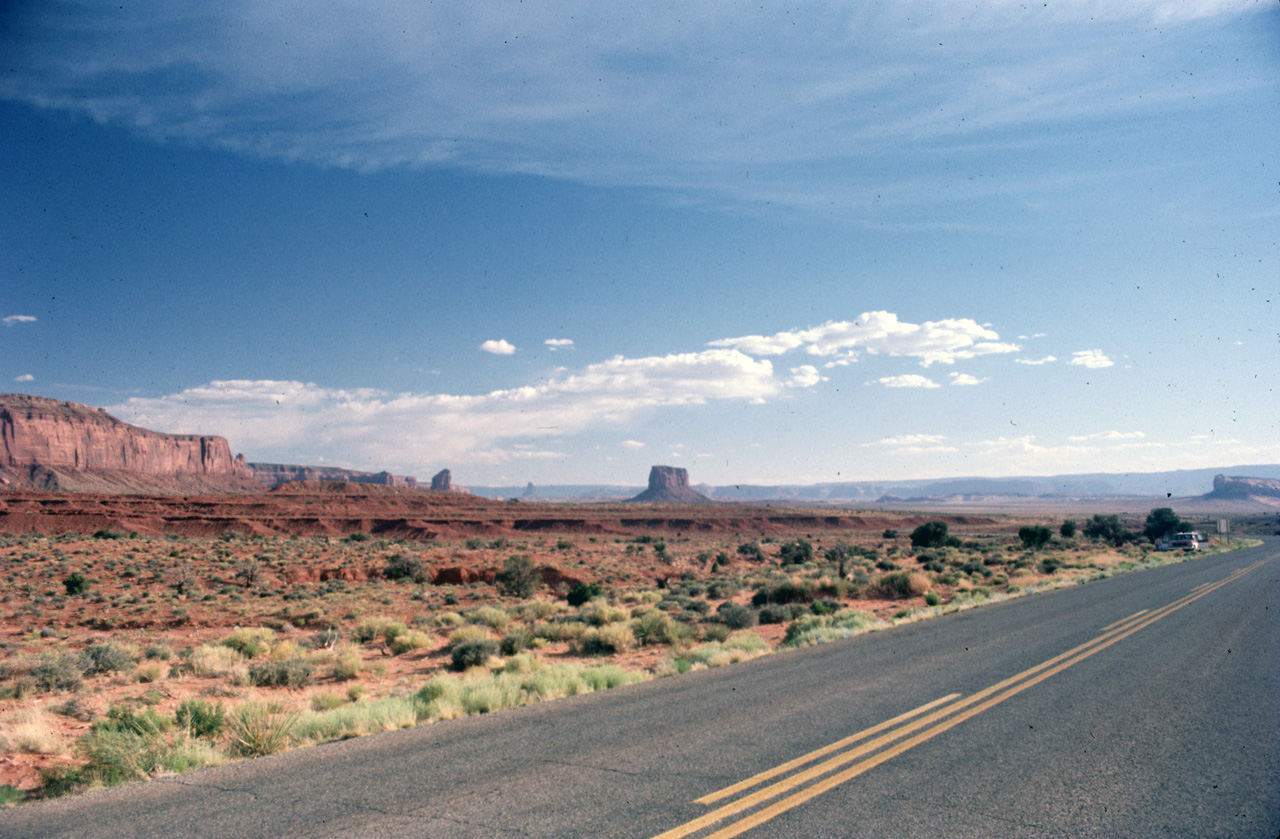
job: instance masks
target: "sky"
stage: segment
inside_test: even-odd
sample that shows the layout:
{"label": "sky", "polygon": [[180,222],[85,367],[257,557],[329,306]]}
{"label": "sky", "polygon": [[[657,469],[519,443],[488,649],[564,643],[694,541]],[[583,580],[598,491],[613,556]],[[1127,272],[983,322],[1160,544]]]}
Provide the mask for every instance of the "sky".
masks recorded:
{"label": "sky", "polygon": [[224,435],[248,460],[337,466],[426,477],[448,467],[459,485],[643,484],[652,463],[687,467],[693,483],[780,483],[1154,471],[1280,462],[1280,246],[1280,3],[1249,0],[826,3],[352,2],[66,2],[0,3],[0,389],[84,403],[155,431]]}

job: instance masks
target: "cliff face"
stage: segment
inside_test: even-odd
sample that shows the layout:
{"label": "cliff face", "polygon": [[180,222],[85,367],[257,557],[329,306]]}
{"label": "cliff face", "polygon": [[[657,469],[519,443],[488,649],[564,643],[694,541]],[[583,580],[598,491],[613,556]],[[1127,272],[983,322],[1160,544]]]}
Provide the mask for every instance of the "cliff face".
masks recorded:
{"label": "cliff face", "polygon": [[631,499],[634,502],[663,503],[708,503],[709,499],[689,486],[687,469],[668,466],[653,466],[650,473],[648,489]]}
{"label": "cliff face", "polygon": [[1280,480],[1258,478],[1217,475],[1213,481],[1213,490],[1205,496],[1206,498],[1227,499],[1280,499]]}
{"label": "cliff face", "polygon": [[241,458],[233,458],[227,439],[209,435],[171,435],[154,432],[122,422],[103,411],[79,404],[26,395],[0,394],[0,460],[1,480],[13,489],[30,482],[45,488],[75,489],[80,475],[91,484],[100,484],[106,475],[121,479],[134,490],[143,489],[149,477],[159,479],[161,483],[193,479],[192,489],[259,489]]}

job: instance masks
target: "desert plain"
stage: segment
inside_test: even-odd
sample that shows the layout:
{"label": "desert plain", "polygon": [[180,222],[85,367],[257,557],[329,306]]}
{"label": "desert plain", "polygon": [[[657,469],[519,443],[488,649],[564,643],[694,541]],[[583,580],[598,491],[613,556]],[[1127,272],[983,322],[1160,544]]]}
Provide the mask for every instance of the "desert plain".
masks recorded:
{"label": "desert plain", "polygon": [[[0,791],[10,804],[388,730],[668,676],[822,642],[1202,554],[1157,552],[1140,536],[1145,512],[1035,508],[911,511],[706,504],[552,504],[489,500],[457,493],[307,481],[260,493],[201,496],[158,496],[12,492],[0,495]],[[1209,515],[1188,522],[1211,532]],[[1216,537],[1206,551],[1230,548]]]}

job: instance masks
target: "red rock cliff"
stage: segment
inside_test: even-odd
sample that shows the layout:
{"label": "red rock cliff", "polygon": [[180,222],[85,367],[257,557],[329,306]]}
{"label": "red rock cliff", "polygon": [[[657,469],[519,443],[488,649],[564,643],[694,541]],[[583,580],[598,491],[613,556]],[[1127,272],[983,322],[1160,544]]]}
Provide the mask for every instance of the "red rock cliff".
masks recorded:
{"label": "red rock cliff", "polygon": [[[0,468],[10,474],[29,472],[33,477],[38,469],[66,476],[102,475],[173,479],[195,479],[202,488],[214,489],[220,484],[239,489],[257,488],[242,458],[233,458],[227,439],[210,435],[173,435],[154,432],[122,422],[103,411],[79,404],[26,395],[0,394]],[[65,479],[58,484],[70,488]]]}

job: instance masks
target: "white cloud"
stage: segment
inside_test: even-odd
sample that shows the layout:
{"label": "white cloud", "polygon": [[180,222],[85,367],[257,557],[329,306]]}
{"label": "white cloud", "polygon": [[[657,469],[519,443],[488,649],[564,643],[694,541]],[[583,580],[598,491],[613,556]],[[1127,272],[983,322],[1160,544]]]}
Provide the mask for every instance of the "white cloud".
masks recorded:
{"label": "white cloud", "polygon": [[1068,439],[1074,442],[1081,442],[1093,440],[1106,441],[1112,441],[1138,439],[1144,439],[1145,435],[1142,431],[1124,432],[1112,430],[1086,435],[1070,436]]}
{"label": "white cloud", "polygon": [[950,375],[952,380],[950,385],[957,386],[973,386],[989,380],[986,378],[978,378],[968,374],[953,372]]}
{"label": "white cloud", "polygon": [[966,317],[914,324],[900,321],[896,314],[883,311],[864,312],[856,321],[831,321],[816,327],[789,330],[769,336],[751,335],[712,341],[709,345],[715,347],[731,347],[752,355],[778,355],[800,349],[815,356],[841,356],[837,361],[847,363],[856,359],[855,352],[862,351],[875,355],[905,356],[918,358],[922,366],[928,367],[935,363],[952,364],[957,360],[988,354],[1018,352],[1019,345],[1000,342],[996,332]]}
{"label": "white cloud", "polygon": [[791,368],[792,379],[787,384],[791,387],[810,387],[828,379],[819,374],[817,368],[810,365],[802,365],[798,367]]}
{"label": "white cloud", "polygon": [[1067,363],[1076,366],[1082,366],[1095,369],[1111,367],[1114,363],[1106,355],[1102,350],[1096,349],[1074,351],[1072,359]]}
{"label": "white cloud", "polygon": [[355,467],[425,471],[449,459],[464,458],[475,463],[495,463],[528,456],[514,446],[541,437],[572,435],[601,426],[626,424],[642,412],[660,408],[702,405],[718,399],[757,403],[779,394],[786,385],[776,378],[770,361],[753,359],[735,350],[717,349],[694,353],[638,358],[618,357],[563,374],[539,384],[474,395],[392,393],[371,389],[340,390],[294,381],[217,381],[159,398],[134,398],[110,409],[123,419],[155,430],[222,434],[252,459],[289,458],[291,462],[316,462],[317,455],[339,452]]}
{"label": "white cloud", "polygon": [[29,382],[34,381],[35,377],[30,373],[17,376],[14,380],[16,382]]}
{"label": "white cloud", "polygon": [[1032,359],[1015,358],[1013,361],[1020,364],[1034,366],[1038,366],[1043,365],[1057,361],[1057,357],[1049,355],[1039,359],[1032,360]]}
{"label": "white cloud", "polygon": [[556,351],[561,349],[572,348],[574,345],[574,341],[570,339],[548,339],[544,341],[544,345],[551,351]]}
{"label": "white cloud", "polygon": [[33,323],[37,321],[37,317],[26,315],[10,315],[3,318],[3,322],[6,327],[12,326],[19,323]]}
{"label": "white cloud", "polygon": [[863,445],[902,446],[916,446],[942,443],[948,437],[941,435],[917,434],[910,434],[883,438],[873,443]]}
{"label": "white cloud", "polygon": [[621,445],[626,448],[637,450],[645,447],[645,443],[634,440],[624,440]]}
{"label": "white cloud", "polygon": [[483,342],[479,347],[480,350],[489,353],[499,355],[513,355],[516,351],[515,346],[511,344],[504,339],[494,340],[490,339]]}
{"label": "white cloud", "polygon": [[938,388],[940,385],[928,378],[918,374],[907,374],[896,376],[879,378],[876,382],[887,387],[898,388]]}

